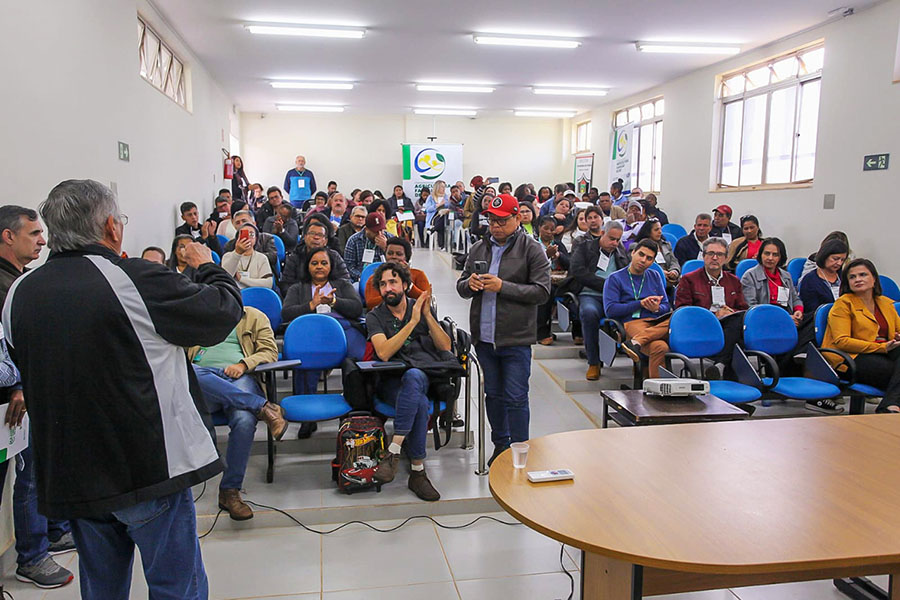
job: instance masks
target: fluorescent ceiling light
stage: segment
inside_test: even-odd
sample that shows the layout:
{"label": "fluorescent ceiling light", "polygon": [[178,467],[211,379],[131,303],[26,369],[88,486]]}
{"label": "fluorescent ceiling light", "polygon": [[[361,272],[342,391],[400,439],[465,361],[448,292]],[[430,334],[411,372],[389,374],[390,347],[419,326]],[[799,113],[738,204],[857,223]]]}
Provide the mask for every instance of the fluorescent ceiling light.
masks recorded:
{"label": "fluorescent ceiling light", "polygon": [[277,109],[281,111],[304,112],[332,112],[339,113],[344,111],[344,106],[336,105],[307,105],[285,104],[276,104]]}
{"label": "fluorescent ceiling light", "polygon": [[353,89],[355,83],[347,82],[325,82],[303,81],[271,81],[271,86],[276,89],[290,89],[335,90],[348,90]]}
{"label": "fluorescent ceiling light", "polygon": [[581,41],[573,39],[504,36],[476,34],[473,37],[476,44],[492,45],[531,47],[552,48],[576,48],[581,45]]}
{"label": "fluorescent ceiling light", "polygon": [[414,113],[418,115],[435,115],[458,116],[471,116],[473,117],[477,115],[477,111],[473,109],[460,109],[438,108],[414,108]]}
{"label": "fluorescent ceiling light", "polygon": [[564,111],[542,110],[515,110],[514,113],[516,117],[533,117],[556,118],[570,118],[575,116],[576,111]]}
{"label": "fluorescent ceiling light", "polygon": [[417,84],[417,91],[434,92],[451,92],[474,93],[490,93],[494,91],[494,87],[457,85],[437,84]]}
{"label": "fluorescent ceiling light", "polygon": [[658,53],[693,54],[719,54],[734,55],[740,52],[740,46],[735,45],[723,44],[689,43],[663,42],[636,42],[636,47],[639,52]]}
{"label": "fluorescent ceiling light", "polygon": [[563,87],[533,87],[533,94],[544,95],[562,95],[585,96],[606,96],[609,90],[593,88],[579,88],[575,87],[571,88]]}
{"label": "fluorescent ceiling light", "polygon": [[304,25],[246,25],[247,30],[254,34],[317,37],[360,39],[364,37],[366,33],[365,29],[346,28],[330,26]]}

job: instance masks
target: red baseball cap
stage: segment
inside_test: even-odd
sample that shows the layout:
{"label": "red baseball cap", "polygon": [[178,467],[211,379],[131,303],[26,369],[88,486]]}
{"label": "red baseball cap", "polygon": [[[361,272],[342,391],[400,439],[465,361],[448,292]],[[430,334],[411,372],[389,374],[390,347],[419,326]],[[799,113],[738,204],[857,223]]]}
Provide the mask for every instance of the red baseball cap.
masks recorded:
{"label": "red baseball cap", "polygon": [[365,223],[366,228],[375,232],[380,232],[386,228],[386,220],[383,214],[377,211],[373,211],[367,215]]}
{"label": "red baseball cap", "polygon": [[519,204],[516,198],[509,194],[501,194],[492,199],[490,206],[484,212],[503,218],[518,214],[519,210]]}
{"label": "red baseball cap", "polygon": [[731,207],[723,204],[713,209],[713,212],[718,212],[726,214],[730,217],[732,216],[733,212]]}
{"label": "red baseball cap", "polygon": [[482,176],[478,175],[471,179],[470,184],[473,188],[477,188],[482,186],[484,184],[484,180]]}

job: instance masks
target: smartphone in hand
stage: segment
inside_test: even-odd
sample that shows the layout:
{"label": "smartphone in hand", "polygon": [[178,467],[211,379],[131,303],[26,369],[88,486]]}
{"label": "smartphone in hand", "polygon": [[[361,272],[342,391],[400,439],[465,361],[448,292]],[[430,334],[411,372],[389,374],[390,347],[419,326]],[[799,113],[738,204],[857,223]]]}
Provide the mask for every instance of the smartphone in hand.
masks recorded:
{"label": "smartphone in hand", "polygon": [[488,272],[488,265],[487,261],[474,261],[474,273],[478,275],[487,274]]}
{"label": "smartphone in hand", "polygon": [[238,240],[241,241],[248,241],[250,238],[250,230],[246,228],[239,230],[238,236]]}

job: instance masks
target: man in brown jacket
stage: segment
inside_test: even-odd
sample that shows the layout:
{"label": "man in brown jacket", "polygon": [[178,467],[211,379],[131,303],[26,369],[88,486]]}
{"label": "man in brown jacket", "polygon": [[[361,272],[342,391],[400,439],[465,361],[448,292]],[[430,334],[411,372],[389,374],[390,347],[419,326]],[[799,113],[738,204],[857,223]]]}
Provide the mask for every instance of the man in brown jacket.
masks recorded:
{"label": "man in brown jacket", "polygon": [[192,363],[210,414],[221,412],[226,416],[230,430],[226,459],[226,468],[220,483],[219,496],[219,508],[227,511],[233,520],[244,520],[252,518],[252,509],[241,500],[240,492],[258,420],[265,421],[275,439],[281,439],[287,427],[281,407],[267,401],[252,371],[261,364],[277,361],[278,355],[274,334],[267,317],[260,310],[245,306],[243,316],[236,327],[223,342],[208,348],[196,346],[188,349],[188,356]]}

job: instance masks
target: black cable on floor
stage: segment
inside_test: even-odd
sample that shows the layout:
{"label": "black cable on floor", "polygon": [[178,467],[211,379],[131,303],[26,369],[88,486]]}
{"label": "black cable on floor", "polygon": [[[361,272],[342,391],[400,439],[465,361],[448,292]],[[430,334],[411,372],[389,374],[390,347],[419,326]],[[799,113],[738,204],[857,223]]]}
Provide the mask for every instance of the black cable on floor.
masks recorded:
{"label": "black cable on floor", "polygon": [[567,570],[564,564],[564,554],[565,544],[561,544],[560,559],[560,566],[563,572],[570,580],[570,592],[568,596],[568,600],[572,600],[574,596],[574,591],[575,583],[573,575]]}
{"label": "black cable on floor", "polygon": [[202,497],[206,490],[207,482],[203,480],[203,486],[201,492],[193,501],[195,505]]}
{"label": "black cable on floor", "polygon": [[219,518],[219,517],[223,511],[224,510],[220,509],[219,510],[216,515],[213,523],[209,530],[203,534],[199,536],[198,535],[198,539],[201,539],[209,535],[213,530],[216,525]]}

